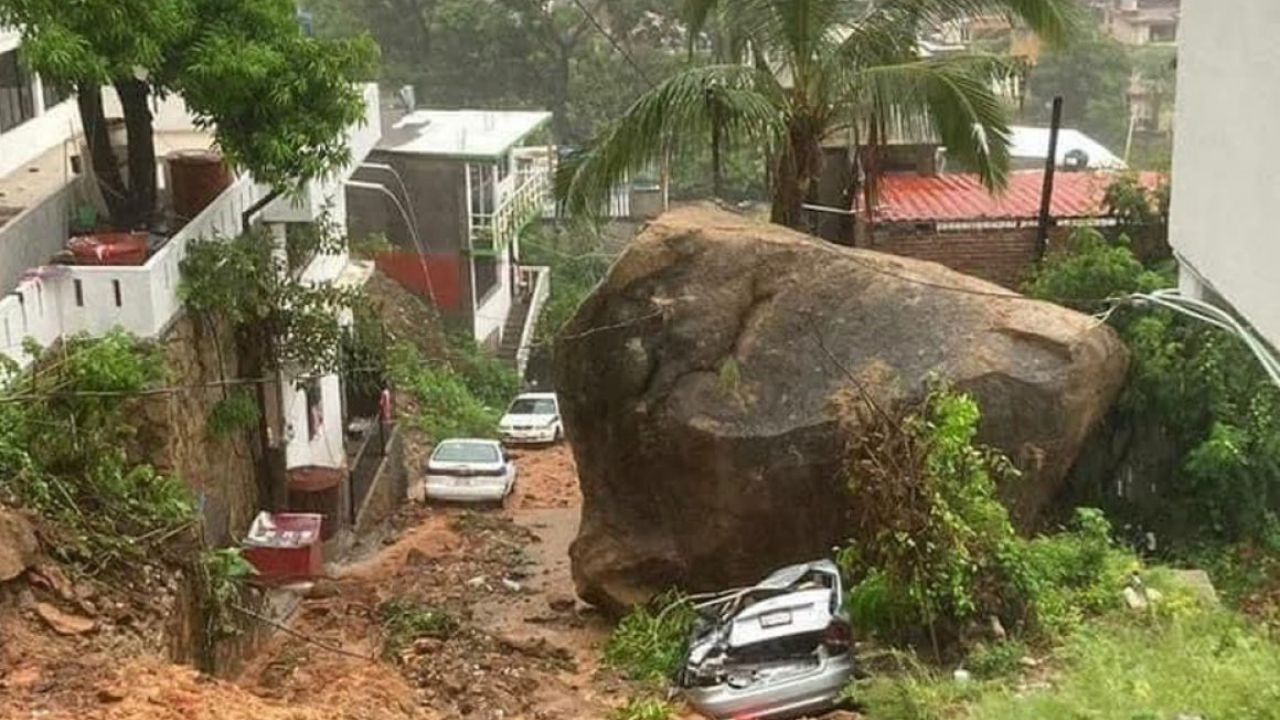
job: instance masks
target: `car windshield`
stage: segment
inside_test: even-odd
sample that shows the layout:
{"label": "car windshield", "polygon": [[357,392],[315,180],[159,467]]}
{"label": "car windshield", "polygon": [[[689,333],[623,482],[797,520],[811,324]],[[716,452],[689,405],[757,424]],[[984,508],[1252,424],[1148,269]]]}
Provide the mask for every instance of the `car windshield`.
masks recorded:
{"label": "car windshield", "polygon": [[482,443],[451,443],[447,442],[440,445],[433,455],[433,459],[444,462],[477,463],[492,463],[499,462],[501,458],[499,450],[493,445]]}
{"label": "car windshield", "polygon": [[547,398],[520,398],[514,401],[509,411],[509,414],[523,415],[553,415],[557,413],[556,404],[554,400]]}

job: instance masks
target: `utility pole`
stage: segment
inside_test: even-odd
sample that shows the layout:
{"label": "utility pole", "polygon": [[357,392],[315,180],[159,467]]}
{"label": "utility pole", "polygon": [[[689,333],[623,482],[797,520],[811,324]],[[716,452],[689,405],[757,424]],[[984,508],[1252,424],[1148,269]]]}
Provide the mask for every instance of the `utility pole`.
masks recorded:
{"label": "utility pole", "polygon": [[1037,242],[1036,249],[1038,258],[1043,258],[1047,252],[1048,246],[1048,234],[1056,168],[1056,162],[1058,143],[1062,120],[1063,100],[1062,96],[1056,96],[1053,101],[1049,145],[1046,162],[1037,233]]}

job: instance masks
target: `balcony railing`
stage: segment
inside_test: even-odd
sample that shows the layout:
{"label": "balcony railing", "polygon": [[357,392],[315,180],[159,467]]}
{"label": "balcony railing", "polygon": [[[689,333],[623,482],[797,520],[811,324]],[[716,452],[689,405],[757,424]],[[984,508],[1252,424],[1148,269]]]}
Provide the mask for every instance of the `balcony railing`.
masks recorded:
{"label": "balcony railing", "polygon": [[[0,353],[24,368],[30,361],[22,349],[26,338],[46,347],[61,336],[84,332],[99,336],[117,327],[141,337],[154,338],[162,335],[180,312],[182,303],[178,291],[181,278],[180,265],[191,242],[198,239],[233,238],[241,232],[243,213],[267,194],[268,189],[242,176],[140,266],[39,265],[25,272],[13,291],[0,299]],[[372,99],[368,126],[351,130],[352,156],[358,164],[376,142],[379,124],[375,89],[370,89],[366,96]],[[341,179],[326,182],[341,191]],[[6,233],[15,226],[20,217],[6,227]]]}
{"label": "balcony railing", "polygon": [[471,251],[474,256],[493,256],[505,250],[526,224],[542,215],[550,185],[550,164],[539,158],[517,172],[514,190],[506,196],[499,208],[491,214],[477,213],[471,215]]}

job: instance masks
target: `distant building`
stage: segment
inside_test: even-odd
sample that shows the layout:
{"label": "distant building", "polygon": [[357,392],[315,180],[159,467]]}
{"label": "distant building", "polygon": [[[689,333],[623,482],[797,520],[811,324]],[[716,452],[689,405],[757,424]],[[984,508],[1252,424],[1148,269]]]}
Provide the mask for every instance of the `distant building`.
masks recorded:
{"label": "distant building", "polygon": [[554,150],[534,139],[552,117],[549,112],[469,110],[419,110],[392,116],[382,140],[347,191],[354,237],[386,230],[391,246],[377,254],[377,266],[401,285],[434,304],[448,320],[465,329],[484,347],[505,351],[507,359],[518,366],[516,355],[527,347],[540,300],[545,298],[548,278],[544,268],[527,268],[521,265],[520,240],[525,226],[543,216],[549,196]]}
{"label": "distant building", "polygon": [[1280,112],[1280,43],[1276,43],[1276,29],[1280,27],[1280,3],[1273,0],[1235,0],[1231,2],[1201,0],[1188,4],[1178,66],[1177,132],[1174,144],[1170,242],[1179,261],[1182,291],[1194,297],[1220,301],[1248,321],[1274,348],[1280,347],[1280,244],[1276,237],[1276,210],[1280,205],[1280,183],[1276,179],[1280,156],[1280,138],[1274,123]]}
{"label": "distant building", "polygon": [[[856,223],[855,246],[937,262],[957,270],[1016,290],[1038,258],[1037,229],[1044,182],[1044,171],[1012,171],[1005,191],[992,194],[976,175],[964,173],[933,175],[914,173],[890,173],[880,179],[877,203],[870,213],[861,199],[853,207]],[[1059,242],[1074,228],[1114,226],[1103,201],[1106,189],[1117,176],[1108,172],[1059,172],[1056,178],[1050,209],[1050,243]],[[1144,173],[1139,179],[1150,188],[1163,181],[1156,173]]]}
{"label": "distant building", "polygon": [[[1127,168],[1126,163],[1104,146],[1078,130],[1062,129],[1059,135],[1056,157],[1058,167],[1076,170],[1122,170]],[[1010,151],[1013,168],[1018,169],[1043,169],[1047,158],[1050,142],[1050,128],[1011,126]]]}
{"label": "distant building", "polygon": [[1128,45],[1173,44],[1178,38],[1181,0],[1108,0],[1102,4],[1103,26],[1106,33],[1118,41]]}

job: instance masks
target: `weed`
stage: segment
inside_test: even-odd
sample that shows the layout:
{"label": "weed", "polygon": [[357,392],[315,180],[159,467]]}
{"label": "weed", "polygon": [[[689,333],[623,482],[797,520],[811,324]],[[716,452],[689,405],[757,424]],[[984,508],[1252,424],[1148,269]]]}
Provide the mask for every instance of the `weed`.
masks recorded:
{"label": "weed", "polygon": [[235,607],[241,603],[245,581],[257,571],[244,557],[239,548],[222,548],[204,552],[200,559],[207,586],[205,614],[209,639],[215,640],[240,634],[240,627],[235,621]]}
{"label": "weed", "polygon": [[207,420],[207,428],[214,438],[224,440],[254,427],[260,418],[258,402],[251,392],[239,387],[213,406]]}
{"label": "weed", "polygon": [[1013,675],[1021,669],[1023,660],[1027,655],[1027,648],[1021,641],[1012,640],[985,647],[980,647],[971,652],[965,664],[966,668],[976,677],[982,679],[995,679]]}
{"label": "weed", "polygon": [[667,720],[674,717],[675,711],[671,704],[661,699],[650,697],[634,697],[629,699],[626,705],[614,711],[610,716],[610,720]]}
{"label": "weed", "polygon": [[382,603],[378,609],[378,616],[383,629],[384,640],[383,647],[383,656],[389,660],[399,660],[403,652],[417,640],[424,638],[449,639],[458,629],[457,621],[445,612],[421,603],[400,598],[395,598]]}
{"label": "weed", "polygon": [[696,619],[696,612],[688,601],[678,594],[669,592],[656,599],[648,605],[636,608],[620,622],[607,643],[604,656],[605,663],[635,681],[648,682],[661,682],[671,677],[680,668],[687,646],[688,636]]}

